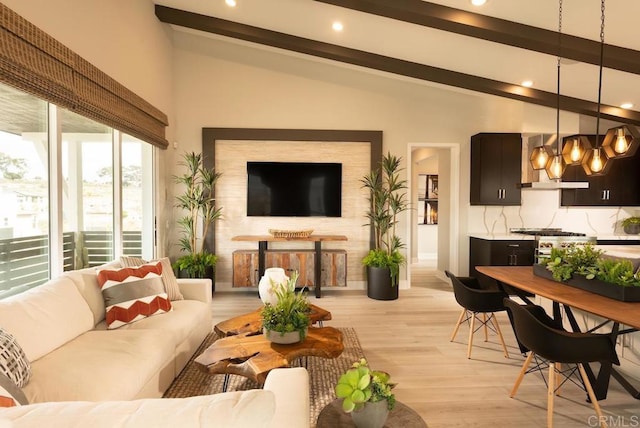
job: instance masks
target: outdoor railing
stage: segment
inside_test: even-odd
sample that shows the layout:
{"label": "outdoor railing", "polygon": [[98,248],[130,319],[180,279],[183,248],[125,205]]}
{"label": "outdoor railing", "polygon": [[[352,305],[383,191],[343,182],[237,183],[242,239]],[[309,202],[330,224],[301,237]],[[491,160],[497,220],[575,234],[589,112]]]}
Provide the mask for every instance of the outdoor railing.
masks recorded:
{"label": "outdoor railing", "polygon": [[[0,240],[0,299],[12,295],[17,294],[46,282],[50,278],[49,261],[49,241],[48,234],[28,237],[14,238]],[[85,231],[80,233],[68,232],[63,234],[63,261],[64,271],[96,266],[106,263],[114,259],[112,232],[101,232]],[[142,235],[140,231],[125,231],[123,235],[123,254],[134,256],[142,256]]]}

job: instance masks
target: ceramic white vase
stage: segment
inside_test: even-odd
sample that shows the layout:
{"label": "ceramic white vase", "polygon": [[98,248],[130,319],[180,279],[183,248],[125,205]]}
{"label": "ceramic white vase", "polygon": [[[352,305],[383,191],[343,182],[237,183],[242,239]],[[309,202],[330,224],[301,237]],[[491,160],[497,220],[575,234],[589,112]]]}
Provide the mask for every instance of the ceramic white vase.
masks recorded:
{"label": "ceramic white vase", "polygon": [[288,332],[284,333],[280,333],[275,331],[263,329],[263,334],[266,339],[274,343],[281,344],[292,344],[296,343],[301,342],[306,335],[309,329],[305,329],[303,334],[299,331]]}
{"label": "ceramic white vase", "polygon": [[274,291],[274,285],[286,284],[289,279],[286,275],[284,269],[280,268],[267,268],[263,276],[260,280],[258,286],[259,294],[261,299],[264,304],[269,303],[273,305],[277,304],[277,297]]}

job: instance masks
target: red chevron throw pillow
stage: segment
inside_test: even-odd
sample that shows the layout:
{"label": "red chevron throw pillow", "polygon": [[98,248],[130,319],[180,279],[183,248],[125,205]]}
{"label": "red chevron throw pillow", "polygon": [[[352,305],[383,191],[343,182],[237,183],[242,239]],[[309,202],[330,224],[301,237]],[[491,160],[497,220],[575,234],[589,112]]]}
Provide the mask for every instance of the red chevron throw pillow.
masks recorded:
{"label": "red chevron throw pillow", "polygon": [[102,270],[98,272],[98,282],[101,287],[106,309],[106,321],[108,329],[114,329],[150,316],[168,312],[173,309],[166,293],[162,279],[162,264],[158,262],[147,264],[133,268],[126,268],[115,270]]}

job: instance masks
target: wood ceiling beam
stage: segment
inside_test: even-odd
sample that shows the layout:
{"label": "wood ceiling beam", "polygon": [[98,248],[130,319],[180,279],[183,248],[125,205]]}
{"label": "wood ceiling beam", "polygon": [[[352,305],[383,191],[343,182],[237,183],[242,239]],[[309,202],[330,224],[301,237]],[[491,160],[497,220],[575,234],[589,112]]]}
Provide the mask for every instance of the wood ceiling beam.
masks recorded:
{"label": "wood ceiling beam", "polygon": [[[419,0],[313,0],[317,2],[328,4],[449,32],[551,55],[558,56],[558,32],[479,14]],[[600,42],[563,33],[561,37],[562,51],[560,57],[600,66]],[[613,45],[605,44],[603,62],[604,67],[640,75],[640,51]],[[549,18],[557,22],[557,16]]]}
{"label": "wood ceiling beam", "polygon": [[[327,43],[300,37],[187,11],[156,5],[156,15],[161,22],[296,52],[404,76],[512,99],[556,109],[557,95],[553,93],[453,71]],[[640,126],[640,112],[607,105],[602,105],[601,110],[601,118]],[[597,116],[597,104],[591,101],[565,96],[560,96],[560,106],[563,110],[594,117]]]}

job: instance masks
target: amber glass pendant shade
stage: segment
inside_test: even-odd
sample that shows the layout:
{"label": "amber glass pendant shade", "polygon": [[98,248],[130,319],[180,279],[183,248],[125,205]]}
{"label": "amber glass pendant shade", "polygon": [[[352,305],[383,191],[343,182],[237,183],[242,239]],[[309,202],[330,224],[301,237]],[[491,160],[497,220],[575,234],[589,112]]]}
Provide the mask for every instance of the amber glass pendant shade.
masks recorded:
{"label": "amber glass pendant shade", "polygon": [[612,163],[604,151],[601,147],[597,147],[588,151],[584,157],[582,165],[585,172],[588,176],[594,176],[605,175],[608,171]]}
{"label": "amber glass pendant shade", "polygon": [[566,168],[566,164],[561,154],[559,154],[554,156],[549,159],[545,168],[547,174],[550,179],[561,179],[564,172]]}
{"label": "amber glass pendant shade", "polygon": [[640,144],[640,134],[637,129],[633,126],[624,125],[619,127],[613,128],[608,130],[604,138],[602,146],[605,152],[610,159],[630,157],[635,155]]}
{"label": "amber glass pendant shade", "polygon": [[531,165],[534,170],[540,170],[545,169],[548,162],[551,157],[551,152],[546,146],[542,145],[534,148],[530,157],[530,161]]}
{"label": "amber glass pendant shade", "polygon": [[563,139],[562,155],[567,165],[580,165],[585,155],[592,147],[587,137],[578,135],[567,137]]}

